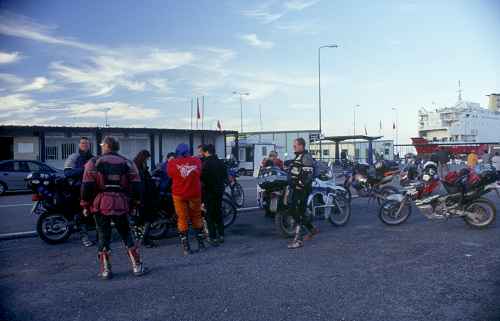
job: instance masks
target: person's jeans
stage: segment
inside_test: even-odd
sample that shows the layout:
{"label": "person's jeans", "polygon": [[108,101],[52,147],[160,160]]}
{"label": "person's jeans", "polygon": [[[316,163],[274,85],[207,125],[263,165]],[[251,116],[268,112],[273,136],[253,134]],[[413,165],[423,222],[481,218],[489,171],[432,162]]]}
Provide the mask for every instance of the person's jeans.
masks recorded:
{"label": "person's jeans", "polygon": [[194,229],[203,229],[203,222],[201,214],[201,198],[191,199],[184,199],[174,196],[173,197],[174,204],[177,217],[177,221],[178,229],[179,233],[184,233],[188,231],[189,227],[189,221],[190,221]]}
{"label": "person's jeans", "polygon": [[111,222],[114,222],[115,227],[121,238],[124,244],[128,248],[134,247],[134,242],[131,234],[128,220],[127,215],[103,215],[99,213],[95,213],[94,216],[95,218],[98,236],[98,249],[100,252],[110,250],[110,246],[112,233]]}
{"label": "person's jeans", "polygon": [[290,205],[290,213],[298,224],[305,227],[311,232],[314,228],[309,218],[306,214],[308,192],[306,189],[297,189],[291,188]]}
{"label": "person's jeans", "polygon": [[207,211],[206,213],[207,227],[209,235],[209,238],[214,239],[218,236],[224,236],[224,227],[222,211],[222,203],[223,193],[216,193],[212,195],[206,195],[205,199],[205,203]]}

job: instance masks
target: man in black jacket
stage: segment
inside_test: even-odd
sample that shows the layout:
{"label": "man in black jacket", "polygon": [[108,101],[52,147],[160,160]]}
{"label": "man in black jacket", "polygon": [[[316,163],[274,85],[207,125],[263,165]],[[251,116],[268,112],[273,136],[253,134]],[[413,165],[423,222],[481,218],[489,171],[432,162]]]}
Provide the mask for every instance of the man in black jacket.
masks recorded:
{"label": "man in black jacket", "polygon": [[[84,172],[84,167],[88,160],[90,160],[93,156],[90,150],[90,143],[88,137],[81,137],[79,143],[79,150],[73,154],[69,155],[64,164],[64,174],[67,178],[71,178],[77,181],[75,192],[73,191],[75,199],[79,199],[80,187]],[[93,246],[94,242],[90,240],[88,236],[87,223],[90,224],[90,220],[85,218],[79,213],[75,216],[75,221],[80,230],[80,238],[83,246],[88,247]]]}
{"label": "man in black jacket", "polygon": [[295,152],[295,156],[289,168],[290,180],[290,191],[291,195],[290,200],[290,212],[297,224],[294,239],[288,246],[289,249],[295,249],[303,246],[301,230],[303,226],[309,231],[305,239],[311,239],[314,235],[318,233],[318,229],[314,227],[306,213],[307,199],[312,189],[312,182],[314,178],[314,160],[310,153],[305,148],[306,143],[304,139],[300,137],[296,139],[295,138],[293,146]]}
{"label": "man in black jacket", "polygon": [[225,182],[227,178],[227,170],[224,162],[216,156],[214,145],[202,145],[203,159],[201,179],[202,183],[202,192],[206,210],[206,214],[207,226],[209,234],[209,243],[216,246],[224,242],[224,227],[222,213],[222,199],[225,187]]}

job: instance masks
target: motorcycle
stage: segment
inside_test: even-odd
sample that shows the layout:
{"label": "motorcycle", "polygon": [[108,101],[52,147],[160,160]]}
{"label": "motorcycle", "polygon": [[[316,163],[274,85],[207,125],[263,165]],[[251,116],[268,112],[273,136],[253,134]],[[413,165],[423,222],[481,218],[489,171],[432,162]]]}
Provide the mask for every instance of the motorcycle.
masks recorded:
{"label": "motorcycle", "polygon": [[235,205],[239,208],[243,207],[245,202],[245,197],[244,190],[240,183],[239,183],[237,179],[240,175],[240,172],[238,166],[238,162],[234,160],[226,160],[226,166],[228,170],[228,178],[226,190],[231,196],[234,201]]}
{"label": "motorcycle", "polygon": [[343,186],[348,192],[349,202],[353,196],[351,190],[353,190],[357,193],[358,197],[364,197],[370,200],[374,199],[378,202],[379,206],[385,198],[389,195],[398,193],[399,191],[395,186],[389,185],[393,180],[396,175],[400,172],[396,165],[392,165],[385,161],[380,160],[373,165],[359,163],[354,166],[352,170],[348,171],[344,171],[343,175],[345,179]]}
{"label": "motorcycle", "polygon": [[[307,199],[307,214],[311,220],[319,218],[326,219],[333,225],[338,226],[344,225],[348,222],[351,212],[351,207],[348,198],[348,192],[341,186],[336,185],[332,174],[321,173],[312,183],[312,190]],[[268,212],[274,214],[275,225],[280,234],[284,237],[290,237],[294,236],[296,224],[294,218],[288,213],[289,207],[288,208],[290,194],[288,178],[288,174],[276,167],[267,167],[260,170],[258,181],[258,186],[262,190],[260,198],[262,200],[259,204]]]}
{"label": "motorcycle", "polygon": [[80,231],[80,224],[77,224],[77,219],[82,219],[81,224],[87,224],[88,229],[95,229],[95,224],[92,223],[81,214],[82,211],[79,204],[79,183],[72,178],[60,177],[50,174],[34,172],[29,174],[26,178],[27,185],[32,191],[32,196],[33,204],[31,213],[37,216],[36,229],[39,237],[45,242],[49,244],[58,244],[67,241],[72,234]]}
{"label": "motorcycle", "polygon": [[[151,222],[149,235],[151,239],[157,240],[163,238],[171,232],[177,232],[177,215],[176,215],[171,192],[167,189],[159,192],[159,200],[154,214],[155,219]],[[222,211],[224,227],[227,228],[235,222],[237,214],[237,208],[232,199],[230,194],[225,191],[222,201]],[[158,189],[161,183],[159,178],[153,175],[153,179]],[[202,207],[202,213],[204,217],[205,211]],[[140,229],[139,231],[135,233],[141,233]],[[206,227],[206,221],[204,225]]]}
{"label": "motorcycle", "polygon": [[[491,201],[482,196],[494,190],[499,194],[500,185],[496,182],[497,178],[496,172],[491,170],[482,171],[479,175],[465,168],[459,172],[451,172],[441,181],[437,173],[437,166],[433,164],[425,164],[421,181],[409,184],[402,193],[390,195],[379,209],[379,217],[386,225],[399,225],[406,221],[411,214],[413,205],[417,207],[424,216],[432,220],[446,220],[450,218],[462,218],[470,226],[477,228],[484,228],[494,223],[496,216],[496,207]],[[447,193],[443,194],[433,194],[438,188],[441,182]]]}

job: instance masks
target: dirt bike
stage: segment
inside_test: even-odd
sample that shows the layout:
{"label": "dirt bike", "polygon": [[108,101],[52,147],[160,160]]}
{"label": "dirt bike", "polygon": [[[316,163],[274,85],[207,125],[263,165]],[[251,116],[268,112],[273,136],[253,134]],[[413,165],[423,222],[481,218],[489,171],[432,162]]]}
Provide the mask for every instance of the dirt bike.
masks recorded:
{"label": "dirt bike", "polygon": [[469,225],[476,228],[484,228],[492,224],[496,217],[496,208],[493,202],[482,196],[494,190],[499,194],[500,185],[496,182],[497,178],[495,171],[484,171],[478,175],[467,170],[458,172],[450,172],[441,182],[446,190],[447,194],[431,194],[439,188],[440,182],[436,167],[433,173],[425,170],[420,182],[411,183],[404,189],[403,193],[390,195],[379,209],[379,217],[386,225],[400,225],[408,219],[412,211],[412,207],[416,206],[425,217],[432,220],[446,220],[450,218],[462,218]]}

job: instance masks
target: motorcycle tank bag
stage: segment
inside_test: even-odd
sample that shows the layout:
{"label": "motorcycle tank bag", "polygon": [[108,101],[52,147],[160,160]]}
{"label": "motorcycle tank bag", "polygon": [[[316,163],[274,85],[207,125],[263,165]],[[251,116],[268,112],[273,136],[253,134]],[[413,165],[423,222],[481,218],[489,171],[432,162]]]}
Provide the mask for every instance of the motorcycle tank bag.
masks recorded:
{"label": "motorcycle tank bag", "polygon": [[260,188],[267,191],[275,191],[280,190],[284,188],[288,185],[288,175],[284,171],[277,169],[272,169],[264,171],[257,179],[257,182]]}

